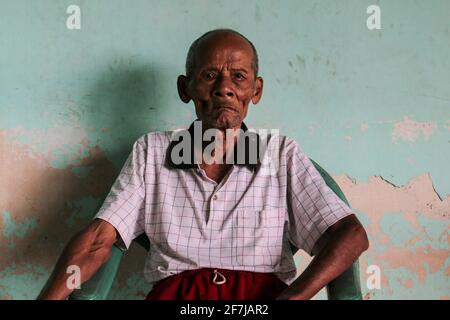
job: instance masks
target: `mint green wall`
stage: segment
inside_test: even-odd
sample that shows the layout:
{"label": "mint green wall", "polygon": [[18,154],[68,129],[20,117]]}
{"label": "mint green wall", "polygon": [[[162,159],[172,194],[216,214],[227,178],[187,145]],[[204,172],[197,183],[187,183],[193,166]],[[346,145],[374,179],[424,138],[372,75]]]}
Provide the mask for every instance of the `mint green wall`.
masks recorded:
{"label": "mint green wall", "polygon": [[[419,298],[450,299],[449,219],[450,205],[450,177],[448,166],[450,155],[450,1],[377,1],[357,0],[335,1],[105,1],[34,1],[0,0],[0,299],[33,299],[41,288],[64,245],[95,213],[119,171],[135,139],[146,132],[184,126],[194,119],[193,106],[181,103],[176,92],[176,76],[183,72],[186,52],[191,42],[204,32],[217,27],[235,28],[252,40],[259,52],[261,74],[265,80],[263,99],[257,106],[251,107],[247,122],[254,127],[280,128],[281,133],[294,137],[308,154],[337,178],[369,232],[372,248],[361,257],[361,278],[366,299]],[[142,249],[132,248],[122,266],[128,270],[121,273],[111,294],[112,298],[141,298],[149,289],[141,280]],[[366,266],[378,264],[382,272],[381,289],[366,288]],[[381,7],[381,30],[368,30],[366,7],[375,3]],[[81,30],[68,30],[66,9],[71,3],[81,7]]]}

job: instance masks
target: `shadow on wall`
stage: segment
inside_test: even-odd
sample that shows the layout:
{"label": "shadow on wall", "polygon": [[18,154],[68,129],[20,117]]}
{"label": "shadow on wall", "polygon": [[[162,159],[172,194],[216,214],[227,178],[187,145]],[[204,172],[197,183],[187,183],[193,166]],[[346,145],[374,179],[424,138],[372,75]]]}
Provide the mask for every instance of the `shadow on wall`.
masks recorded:
{"label": "shadow on wall", "polygon": [[[131,149],[132,143],[140,136],[145,133],[156,129],[162,125],[170,116],[163,106],[167,104],[167,94],[164,89],[164,73],[155,66],[151,65],[134,65],[132,59],[114,59],[107,70],[98,77],[91,91],[84,98],[83,109],[85,126],[89,133],[91,140],[95,141],[100,139],[103,146],[110,155],[108,159],[120,167]],[[176,79],[172,80],[175,88]]]}
{"label": "shadow on wall", "polygon": [[[132,60],[116,59],[109,68],[98,80],[93,89],[87,97],[87,127],[108,132],[110,138],[106,145],[112,153],[108,158],[119,170],[130,153],[133,142],[144,133],[157,129],[168,115],[164,107],[167,97],[162,85],[163,72],[150,65],[130,66]],[[115,299],[144,298],[148,292],[149,286],[144,280],[142,274],[146,252],[140,247],[133,244],[122,261],[118,276],[110,293],[110,297]],[[105,186],[107,193],[112,184]],[[100,204],[95,212],[100,208]]]}
{"label": "shadow on wall", "polygon": [[[4,230],[0,237],[0,299],[34,299],[42,288],[64,247],[75,233],[87,226],[100,207],[131,150],[133,142],[140,136],[154,128],[161,117],[159,110],[161,93],[156,82],[158,73],[148,66],[135,66],[128,68],[123,65],[113,63],[107,71],[101,74],[93,87],[85,97],[79,112],[82,124],[88,133],[89,142],[84,146],[88,153],[76,159],[76,164],[70,164],[62,169],[52,167],[44,156],[30,153],[29,147],[9,144],[0,134],[0,146],[8,151],[0,166],[0,170],[6,174],[4,181],[8,181],[7,195],[3,217],[0,221],[0,229]],[[114,298],[142,298],[148,291],[148,286],[142,278],[145,250],[134,249],[125,255],[118,278],[111,294]]]}

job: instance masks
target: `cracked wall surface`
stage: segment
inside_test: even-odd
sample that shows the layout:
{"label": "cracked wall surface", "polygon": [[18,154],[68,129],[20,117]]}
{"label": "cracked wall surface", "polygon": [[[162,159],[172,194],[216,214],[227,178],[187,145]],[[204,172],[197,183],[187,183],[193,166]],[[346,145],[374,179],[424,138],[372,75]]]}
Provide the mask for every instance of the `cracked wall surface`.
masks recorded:
{"label": "cracked wall surface", "polygon": [[[34,299],[43,286],[64,246],[73,235],[87,225],[102,203],[137,137],[149,131],[171,129],[189,124],[195,117],[194,106],[180,102],[176,90],[176,77],[183,72],[187,50],[192,40],[208,30],[218,27],[236,28],[255,43],[260,59],[260,73],[265,82],[263,98],[257,106],[251,105],[246,122],[256,128],[278,128],[281,133],[295,138],[306,153],[334,177],[368,232],[371,246],[360,258],[361,285],[365,299],[450,299],[449,219],[450,207],[450,98],[448,89],[450,81],[450,25],[447,14],[450,10],[449,1],[419,2],[380,0],[382,30],[370,31],[365,25],[367,3],[359,1],[284,1],[282,7],[268,0],[192,3],[176,0],[167,2],[136,0],[131,6],[120,0],[79,2],[83,18],[81,30],[71,31],[65,27],[66,4],[52,1],[24,2],[2,1],[0,13],[0,132],[0,299]],[[143,299],[150,288],[142,278],[145,251],[134,244],[126,254],[110,295],[110,299]],[[375,265],[381,269],[381,288],[375,289],[367,287],[368,268]],[[296,256],[299,271],[303,270],[311,258],[301,253]],[[326,299],[323,291],[315,298]]]}

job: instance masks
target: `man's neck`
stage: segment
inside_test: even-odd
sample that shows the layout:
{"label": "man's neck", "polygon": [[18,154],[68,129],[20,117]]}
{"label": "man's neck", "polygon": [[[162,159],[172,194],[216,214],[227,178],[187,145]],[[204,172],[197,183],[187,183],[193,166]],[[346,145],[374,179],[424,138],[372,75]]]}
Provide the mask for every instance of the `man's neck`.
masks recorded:
{"label": "man's neck", "polygon": [[[214,129],[214,142],[210,141],[203,141],[202,146],[202,163],[207,163],[204,158],[205,153],[205,149],[208,148],[206,153],[207,157],[210,153],[214,158],[214,163],[220,163],[219,159],[222,159],[221,163],[226,163],[226,157],[230,150],[234,149],[236,143],[240,133],[241,125],[231,128],[207,128],[202,128],[202,138],[206,130],[210,129]],[[211,143],[213,147],[211,152]]]}

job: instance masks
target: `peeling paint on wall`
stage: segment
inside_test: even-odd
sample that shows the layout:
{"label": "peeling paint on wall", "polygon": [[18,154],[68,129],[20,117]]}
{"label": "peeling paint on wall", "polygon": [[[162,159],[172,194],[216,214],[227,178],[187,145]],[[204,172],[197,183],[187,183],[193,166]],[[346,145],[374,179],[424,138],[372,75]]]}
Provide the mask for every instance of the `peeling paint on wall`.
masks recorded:
{"label": "peeling paint on wall", "polygon": [[422,134],[425,141],[429,140],[431,135],[432,135],[437,126],[435,122],[417,122],[413,120],[406,116],[403,121],[398,122],[394,123],[393,137],[393,141],[396,142],[400,139],[404,141],[408,141],[413,142]]}
{"label": "peeling paint on wall", "polygon": [[[369,263],[379,265],[383,273],[382,282],[383,290],[372,293],[371,297],[376,296],[387,297],[391,296],[396,288],[395,279],[399,279],[399,284],[407,289],[423,286],[429,277],[438,275],[444,280],[436,287],[432,297],[429,292],[429,298],[437,299],[450,289],[450,281],[446,275],[450,257],[448,248],[450,244],[450,195],[443,200],[434,189],[431,178],[427,173],[414,178],[407,184],[403,186],[397,186],[380,176],[371,176],[367,182],[357,182],[347,175],[334,177],[352,205],[362,219],[369,236],[371,247],[362,257],[361,264],[363,272]],[[400,270],[398,275],[392,276],[396,270]]]}
{"label": "peeling paint on wall", "polygon": [[[20,276],[29,273],[39,277],[34,271],[34,267],[44,270],[51,270],[64,245],[74,233],[85,225],[95,213],[95,206],[98,206],[117,174],[111,163],[106,159],[99,148],[92,148],[87,151],[88,155],[79,159],[80,166],[94,167],[86,176],[80,176],[73,172],[73,168],[78,165],[70,165],[64,169],[55,168],[51,165],[50,160],[34,151],[28,146],[10,142],[5,138],[11,135],[4,130],[0,130],[0,210],[1,214],[0,219],[0,270],[14,270],[14,276]],[[7,294],[16,297],[23,297],[22,289],[26,289],[28,284],[22,283],[23,288],[16,288],[11,291],[4,292],[0,290],[0,295]],[[83,204],[89,199],[96,199],[84,208]],[[22,268],[21,266],[32,263],[33,268]],[[0,285],[6,280],[0,277]]]}
{"label": "peeling paint on wall", "polygon": [[360,128],[362,132],[364,132],[368,130],[369,126],[367,121],[366,121],[362,123],[361,122]]}

